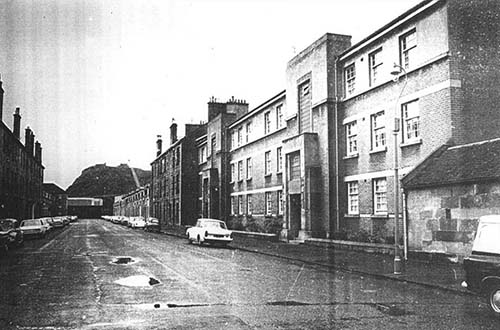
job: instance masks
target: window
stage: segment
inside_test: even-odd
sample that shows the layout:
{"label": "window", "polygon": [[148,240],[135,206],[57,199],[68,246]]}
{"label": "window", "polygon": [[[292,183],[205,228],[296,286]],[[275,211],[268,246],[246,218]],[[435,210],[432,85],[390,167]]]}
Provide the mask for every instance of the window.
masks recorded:
{"label": "window", "polygon": [[243,197],[244,196],[240,195],[238,197],[238,214],[243,214]]}
{"label": "window", "polygon": [[290,180],[296,180],[300,178],[300,172],[301,174],[300,165],[300,154],[298,153],[293,153],[295,154],[291,154],[289,158],[290,166]]}
{"label": "window", "polygon": [[349,182],[348,185],[348,214],[359,214],[359,197],[358,182]]}
{"label": "window", "polygon": [[238,146],[241,146],[243,143],[243,129],[241,126],[239,129],[238,127],[237,136],[237,140]]}
{"label": "window", "polygon": [[346,124],[346,135],[347,151],[347,155],[350,156],[356,155],[358,154],[357,143],[357,123],[358,122],[354,121],[353,122]]}
{"label": "window", "polygon": [[215,156],[216,148],[216,136],[214,133],[211,138],[211,156]]}
{"label": "window", "polygon": [[271,174],[271,151],[267,151],[266,153],[265,151],[265,174],[266,176]]}
{"label": "window", "polygon": [[356,76],[355,71],[355,65],[351,64],[344,69],[345,81],[346,91],[346,95],[350,95],[354,93],[355,89],[355,80]]}
{"label": "window", "polygon": [[381,60],[382,48],[380,48],[369,54],[369,66],[370,82],[370,86],[374,86],[376,82],[379,74],[381,70],[382,61]]}
{"label": "window", "polygon": [[237,197],[236,196],[232,196],[231,199],[231,214],[234,215],[236,214],[236,207],[237,199],[236,201]]}
{"label": "window", "polygon": [[252,178],[252,160],[251,158],[247,158],[246,161],[246,179],[248,180]]}
{"label": "window", "polygon": [[420,137],[419,109],[418,100],[416,100],[402,105],[403,130],[403,142],[407,143],[418,140]]}
{"label": "window", "polygon": [[381,178],[377,179],[374,179],[373,183],[374,201],[374,207],[375,213],[386,213],[387,211],[387,189],[386,178]]}
{"label": "window", "polygon": [[264,114],[264,133],[266,134],[270,133],[271,125],[270,115],[270,111],[269,111]]}
{"label": "window", "polygon": [[278,214],[281,215],[283,214],[283,192],[284,191],[280,190],[278,192]]}
{"label": "window", "polygon": [[251,131],[251,127],[252,123],[250,122],[249,121],[246,125],[246,136],[245,141],[247,144],[250,140]]}
{"label": "window", "polygon": [[276,107],[276,128],[279,129],[283,127],[284,125],[283,118],[283,114],[282,109],[283,105],[281,104]]}
{"label": "window", "polygon": [[243,179],[243,161],[238,161],[238,181],[244,180]]}
{"label": "window", "polygon": [[248,194],[247,197],[247,214],[250,215],[252,214],[252,195]]}
{"label": "window", "polygon": [[278,147],[277,150],[277,173],[281,173],[282,171],[282,147]]}
{"label": "window", "polygon": [[199,162],[200,164],[206,162],[207,158],[207,150],[206,146],[204,146],[199,149]]}
{"label": "window", "polygon": [[383,110],[371,116],[372,136],[372,150],[377,150],[384,149],[386,144],[385,121],[385,115]]}
{"label": "window", "polygon": [[232,149],[236,148],[237,144],[236,143],[236,131],[232,131],[231,134],[231,147]]}
{"label": "window", "polygon": [[272,193],[270,192],[266,192],[265,195],[265,207],[266,205],[265,214],[267,215],[271,215],[272,213]]}
{"label": "window", "polygon": [[400,65],[407,70],[411,67],[413,59],[413,54],[417,45],[416,30],[414,29],[400,37]]}
{"label": "window", "polygon": [[236,178],[236,171],[235,164],[233,163],[229,166],[231,166],[231,182],[234,182]]}

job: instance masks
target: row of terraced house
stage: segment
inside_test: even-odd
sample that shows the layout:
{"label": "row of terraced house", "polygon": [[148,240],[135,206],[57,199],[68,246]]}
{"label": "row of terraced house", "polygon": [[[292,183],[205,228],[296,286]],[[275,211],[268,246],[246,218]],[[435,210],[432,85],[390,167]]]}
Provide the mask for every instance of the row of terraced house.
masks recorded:
{"label": "row of terraced house", "polygon": [[500,169],[496,155],[500,154],[500,34],[500,4],[496,1],[426,0],[404,13],[356,44],[351,44],[351,36],[327,33],[294,57],[286,64],[286,87],[252,110],[244,100],[232,98],[223,103],[212,97],[208,103],[208,121],[200,124],[186,124],[183,138],[177,138],[177,123],[170,126],[170,144],[164,151],[162,138],[158,136],[156,157],[152,162],[152,179],[148,201],[151,215],[160,219],[162,226],[193,225],[198,217],[221,218],[234,230],[275,233],[284,241],[317,238],[393,243],[396,223],[402,235],[400,239],[410,250],[467,254],[480,215],[500,212]]}

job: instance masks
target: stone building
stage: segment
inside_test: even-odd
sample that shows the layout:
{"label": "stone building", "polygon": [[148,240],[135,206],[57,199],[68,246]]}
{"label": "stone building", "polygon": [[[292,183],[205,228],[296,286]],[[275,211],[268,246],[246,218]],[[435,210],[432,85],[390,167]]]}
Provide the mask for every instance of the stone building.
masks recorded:
{"label": "stone building", "polygon": [[43,183],[42,192],[42,203],[41,216],[56,216],[67,215],[68,209],[68,195],[65,190],[53,183]]}
{"label": "stone building", "polygon": [[13,127],[12,132],[3,121],[3,104],[4,90],[0,81],[0,218],[5,217],[10,217],[20,219],[25,219],[39,216],[41,214],[43,173],[44,167],[42,164],[42,149],[41,145],[37,140],[35,143],[35,136],[28,126],[25,131],[25,140],[23,145],[20,138],[21,122],[20,108],[16,108],[13,118]]}
{"label": "stone building", "polygon": [[[390,242],[393,238],[395,205],[394,200],[394,152],[398,154],[399,180],[444,144],[456,145],[499,137],[500,115],[498,108],[500,101],[500,58],[498,54],[499,35],[491,31],[500,31],[500,4],[496,1],[483,1],[433,0],[422,2],[361,41],[344,51],[337,63],[339,82],[339,159],[340,179],[339,192],[341,229],[355,232],[364,231],[378,240]],[[391,72],[395,70],[400,72],[397,81]],[[402,199],[398,210],[403,210]],[[397,148],[393,146],[397,135]]]}
{"label": "stone building", "polygon": [[410,250],[429,252],[438,252],[456,255],[468,255],[470,252],[479,217],[490,214],[500,214],[500,164],[498,160],[500,153],[500,138],[455,146],[445,145],[432,154],[402,180],[407,203],[408,217],[408,245]]}
{"label": "stone building", "polygon": [[283,176],[284,168],[283,141],[286,135],[285,108],[285,92],[283,91],[254,109],[228,126],[228,136],[230,140],[229,177],[230,206],[228,224],[232,229],[244,229],[252,231],[276,233],[282,230],[284,209],[283,196]]}
{"label": "stone building", "polygon": [[142,217],[146,218],[150,217],[150,185],[146,185],[146,186],[138,188],[124,195],[115,197],[113,207],[113,214],[118,215],[130,217]]}
{"label": "stone building", "polygon": [[176,225],[191,225],[195,223],[198,215],[195,205],[198,197],[198,175],[196,139],[205,134],[206,130],[205,124],[185,124],[185,136],[179,139],[177,138],[177,123],[172,123],[170,127],[170,147],[163,152],[162,149],[162,141],[159,135],[157,142],[157,158],[151,163],[152,169],[152,178],[150,199],[151,199],[152,216],[158,218],[161,226]]}
{"label": "stone building", "polygon": [[227,128],[236,120],[244,115],[248,112],[248,104],[243,100],[234,99],[234,97],[224,103],[219,102],[213,97],[208,103],[208,121],[206,125],[206,134],[198,138],[196,146],[198,150],[199,196],[198,208],[200,217],[213,218],[221,219],[225,221],[228,219],[230,207],[229,172],[229,142]]}

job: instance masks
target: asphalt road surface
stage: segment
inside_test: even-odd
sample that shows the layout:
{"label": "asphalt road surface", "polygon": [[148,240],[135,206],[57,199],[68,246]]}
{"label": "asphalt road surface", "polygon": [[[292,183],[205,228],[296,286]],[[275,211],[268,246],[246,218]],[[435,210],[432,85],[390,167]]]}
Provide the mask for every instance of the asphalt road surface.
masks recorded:
{"label": "asphalt road surface", "polygon": [[0,258],[0,329],[449,329],[500,329],[500,321],[490,316],[481,300],[472,296],[451,293],[396,281],[376,279],[239,250],[231,248],[189,245],[186,240],[166,235],[135,230],[101,220],[80,220],[63,229],[50,234],[47,238],[27,241],[23,248],[11,250],[9,254]]}

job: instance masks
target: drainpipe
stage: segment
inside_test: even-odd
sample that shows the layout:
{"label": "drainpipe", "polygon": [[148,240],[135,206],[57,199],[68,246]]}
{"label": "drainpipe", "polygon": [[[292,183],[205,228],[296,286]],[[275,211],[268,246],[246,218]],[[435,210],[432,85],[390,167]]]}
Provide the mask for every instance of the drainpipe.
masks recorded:
{"label": "drainpipe", "polygon": [[402,196],[402,200],[403,206],[402,204],[403,222],[403,227],[404,247],[404,256],[405,262],[408,258],[408,243],[407,222],[407,198],[405,190],[403,190]]}
{"label": "drainpipe", "polygon": [[[334,113],[335,117],[335,149],[335,183],[336,215],[335,232],[340,232],[340,215],[339,204],[340,206],[339,197],[339,158],[338,123],[338,101],[339,87],[336,83],[336,93],[334,101],[334,105],[335,109]],[[337,80],[338,64],[338,57],[334,64],[335,68],[334,73],[335,71],[335,80]]]}

